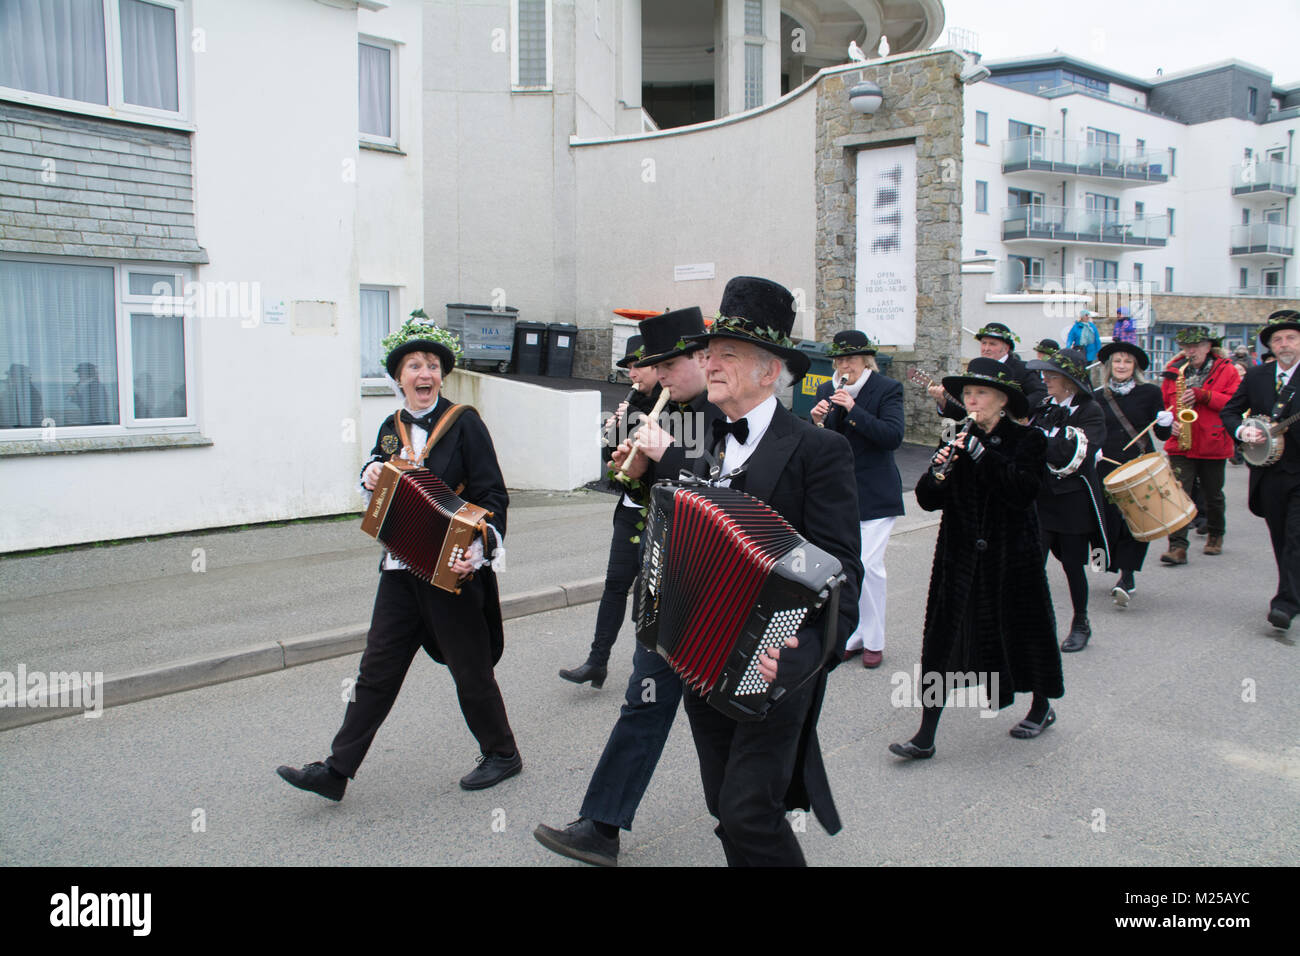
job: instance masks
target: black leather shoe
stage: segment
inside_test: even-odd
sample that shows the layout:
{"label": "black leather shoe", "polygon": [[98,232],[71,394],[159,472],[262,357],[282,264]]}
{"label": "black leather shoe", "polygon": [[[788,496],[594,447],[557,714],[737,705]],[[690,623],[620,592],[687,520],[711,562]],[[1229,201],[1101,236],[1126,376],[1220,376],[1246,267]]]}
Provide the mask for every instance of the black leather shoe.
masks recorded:
{"label": "black leather shoe", "polygon": [[1090,624],[1086,618],[1076,618],[1072,624],[1071,630],[1061,645],[1062,652],[1075,652],[1083,650],[1086,646],[1091,636]]}
{"label": "black leather shoe", "polygon": [[617,857],[619,850],[619,838],[617,834],[611,838],[604,837],[597,831],[593,820],[581,818],[560,830],[541,824],[534,829],[534,837],[545,847],[563,856],[593,865],[613,867],[617,865]]}
{"label": "black leather shoe", "polygon": [[459,781],[460,787],[468,791],[487,789],[521,772],[523,765],[521,756],[517,753],[507,757],[496,754],[483,755],[478,758],[478,766]]}
{"label": "black leather shoe", "polygon": [[558,674],[563,679],[580,684],[590,681],[592,688],[597,689],[601,688],[607,675],[607,668],[587,663],[576,669],[561,669]]}
{"label": "black leather shoe", "polygon": [[1292,617],[1284,611],[1274,608],[1269,611],[1267,618],[1269,624],[1278,629],[1285,631],[1289,629]]}
{"label": "black leather shoe", "polygon": [[337,776],[330,771],[323,762],[314,762],[299,769],[284,765],[278,767],[276,771],[279,776],[292,785],[302,790],[313,792],[332,801],[340,801],[344,794],[348,778]]}
{"label": "black leather shoe", "polygon": [[898,756],[913,759],[931,759],[935,753],[935,746],[923,749],[916,746],[910,740],[901,744],[891,743],[888,748],[890,752]]}

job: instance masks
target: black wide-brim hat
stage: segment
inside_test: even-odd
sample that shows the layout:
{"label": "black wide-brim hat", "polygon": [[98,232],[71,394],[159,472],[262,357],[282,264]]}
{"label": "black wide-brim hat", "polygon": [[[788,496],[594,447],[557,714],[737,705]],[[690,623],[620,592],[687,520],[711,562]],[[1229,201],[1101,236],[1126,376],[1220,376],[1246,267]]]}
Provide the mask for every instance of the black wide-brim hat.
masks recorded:
{"label": "black wide-brim hat", "polygon": [[780,358],[798,383],[809,370],[811,363],[809,356],[795,348],[790,336],[796,316],[793,294],[782,285],[764,278],[739,275],[730,279],[725,287],[718,313],[708,331],[693,338],[703,347],[716,338],[726,338],[751,343]]}
{"label": "black wide-brim hat", "polygon": [[1286,329],[1300,331],[1300,313],[1294,310],[1284,309],[1270,314],[1266,325],[1261,328],[1259,335],[1259,341],[1264,348],[1269,348],[1269,340],[1274,332]]}
{"label": "black wide-brim hat", "polygon": [[1150,356],[1140,347],[1132,343],[1118,341],[1102,346],[1097,355],[1098,361],[1104,362],[1112,355],[1118,352],[1126,352],[1134,357],[1140,370],[1145,372],[1150,366]]}
{"label": "black wide-brim hat", "polygon": [[1060,349],[1060,343],[1056,340],[1048,338],[1044,338],[1037,343],[1034,347],[1034,351],[1039,352],[1054,352]]}
{"label": "black wide-brim hat", "polygon": [[1032,370],[1053,372],[1063,375],[1077,386],[1079,397],[1086,399],[1092,399],[1092,390],[1087,369],[1088,365],[1085,353],[1073,348],[1059,350],[1043,361],[1036,359],[1026,363],[1026,367]]}
{"label": "black wide-brim hat", "polygon": [[428,352],[438,356],[441,366],[441,373],[444,378],[455,368],[455,357],[451,350],[441,343],[430,339],[415,338],[408,340],[392,350],[388,355],[385,362],[387,371],[391,379],[398,380],[402,360],[409,354],[415,352]]}
{"label": "black wide-brim hat", "polygon": [[944,389],[955,397],[961,395],[961,389],[967,386],[981,386],[994,388],[1007,396],[1007,404],[1014,418],[1023,418],[1028,412],[1028,401],[1020,384],[1009,373],[1005,364],[991,358],[977,357],[970,360],[965,374],[943,377],[942,382]]}
{"label": "black wide-brim hat", "polygon": [[1019,341],[1018,337],[1004,324],[996,322],[990,322],[974,333],[974,337],[977,341],[986,337],[995,338],[1008,344],[1014,351]]}
{"label": "black wide-brim hat", "polygon": [[704,331],[703,315],[699,307],[688,307],[648,317],[640,321],[639,328],[643,338],[644,357],[634,363],[639,368],[648,367],[673,358],[700,350],[703,346],[692,341],[693,337]]}
{"label": "black wide-brim hat", "polygon": [[856,355],[870,356],[877,354],[877,349],[870,341],[866,334],[858,330],[845,330],[835,334],[828,355],[832,359]]}
{"label": "black wide-brim hat", "polygon": [[626,355],[615,363],[617,367],[626,369],[635,361],[642,357],[643,336],[635,335],[629,338],[625,347]]}

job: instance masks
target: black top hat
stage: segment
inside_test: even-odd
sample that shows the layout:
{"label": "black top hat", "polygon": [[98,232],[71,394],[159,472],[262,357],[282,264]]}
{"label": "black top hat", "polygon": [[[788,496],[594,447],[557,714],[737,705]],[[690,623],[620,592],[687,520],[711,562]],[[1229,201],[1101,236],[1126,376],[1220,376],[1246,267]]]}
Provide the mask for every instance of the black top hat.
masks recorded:
{"label": "black top hat", "polygon": [[1097,354],[1098,361],[1104,362],[1112,355],[1118,352],[1124,352],[1133,356],[1136,360],[1139,369],[1144,372],[1149,368],[1150,362],[1148,354],[1140,347],[1135,344],[1121,341],[1116,341],[1103,346]]}
{"label": "black top hat", "polygon": [[858,330],[846,330],[835,334],[828,354],[831,359],[855,355],[861,355],[868,356],[877,354],[877,350],[866,334]]}
{"label": "black top hat", "polygon": [[690,340],[694,336],[704,331],[702,311],[697,307],[688,307],[648,317],[642,320],[639,326],[643,339],[644,356],[635,362],[636,368],[648,367],[684,354],[689,354],[704,347]]}
{"label": "black top hat", "polygon": [[1078,394],[1081,399],[1092,399],[1092,392],[1085,353],[1080,350],[1071,348],[1059,350],[1043,360],[1036,359],[1026,363],[1026,367],[1032,370],[1055,372],[1065,376],[1078,387]]}
{"label": "black top hat", "polygon": [[1263,347],[1268,348],[1270,339],[1273,333],[1285,329],[1300,331],[1300,312],[1284,308],[1269,315],[1267,324],[1262,327],[1259,334],[1259,341]]}
{"label": "black top hat", "polygon": [[1176,334],[1176,341],[1181,345],[1197,344],[1203,341],[1210,341],[1215,348],[1220,344],[1221,338],[1214,335],[1208,327],[1197,325],[1181,327]]}
{"label": "black top hat", "polygon": [[1012,377],[1004,363],[992,358],[977,357],[970,360],[965,375],[945,376],[942,381],[945,390],[955,395],[966,386],[983,386],[997,389],[1007,396],[1007,404],[1014,418],[1023,418],[1028,410],[1028,401],[1019,382]]}
{"label": "black top hat", "polygon": [[628,338],[625,348],[625,356],[615,363],[617,367],[626,369],[636,360],[642,358],[644,354],[643,346],[643,337],[639,335],[635,335]]}
{"label": "black top hat", "polygon": [[1044,338],[1033,347],[1036,352],[1054,352],[1060,349],[1060,343],[1054,339]]}
{"label": "black top hat", "polygon": [[806,374],[811,364],[810,357],[795,348],[790,336],[796,315],[793,294],[778,283],[760,277],[738,276],[729,280],[724,290],[718,314],[707,332],[693,338],[704,346],[713,338],[728,338],[751,343],[781,358],[797,382]]}
{"label": "black top hat", "polygon": [[1007,326],[998,322],[989,322],[973,334],[977,341],[988,336],[1005,342],[1014,350],[1020,339]]}

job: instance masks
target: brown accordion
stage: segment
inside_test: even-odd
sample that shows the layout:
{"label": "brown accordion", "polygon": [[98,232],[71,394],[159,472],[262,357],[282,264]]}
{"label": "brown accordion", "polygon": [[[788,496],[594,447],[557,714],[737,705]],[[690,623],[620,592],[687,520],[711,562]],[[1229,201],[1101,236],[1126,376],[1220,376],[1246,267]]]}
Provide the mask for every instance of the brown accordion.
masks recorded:
{"label": "brown accordion", "polygon": [[459,577],[450,567],[470,546],[476,534],[481,534],[492,512],[464,501],[437,476],[427,469],[411,467],[407,462],[389,462],[383,468],[362,521],[362,530],[378,540],[414,574],[437,588],[459,594]]}
{"label": "brown accordion", "polygon": [[839,560],[802,538],[778,513],[756,498],[729,488],[661,482],[652,487],[634,613],[637,640],[663,656],[684,682],[720,711],[737,720],[762,720],[775,700],[758,670],[759,655],[766,649],[780,646],[829,602],[824,625],[823,648],[833,648],[840,586],[844,578]]}

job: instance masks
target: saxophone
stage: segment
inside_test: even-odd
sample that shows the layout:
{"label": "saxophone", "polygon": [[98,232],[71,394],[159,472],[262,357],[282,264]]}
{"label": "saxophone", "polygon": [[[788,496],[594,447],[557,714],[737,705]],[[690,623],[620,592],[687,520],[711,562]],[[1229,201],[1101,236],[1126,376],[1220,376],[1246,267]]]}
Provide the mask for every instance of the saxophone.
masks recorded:
{"label": "saxophone", "polygon": [[1198,418],[1198,413],[1189,405],[1183,401],[1183,395],[1186,390],[1186,380],[1185,371],[1187,363],[1186,360],[1179,368],[1175,386],[1175,413],[1177,420],[1181,423],[1178,445],[1179,450],[1185,452],[1190,450],[1192,445],[1192,426]]}

